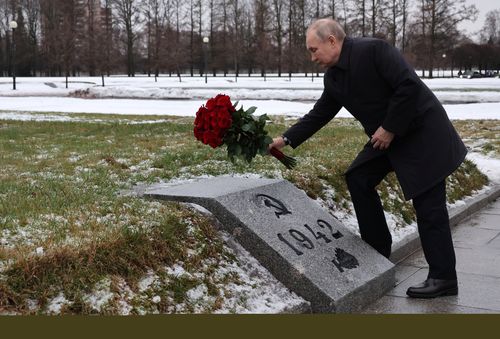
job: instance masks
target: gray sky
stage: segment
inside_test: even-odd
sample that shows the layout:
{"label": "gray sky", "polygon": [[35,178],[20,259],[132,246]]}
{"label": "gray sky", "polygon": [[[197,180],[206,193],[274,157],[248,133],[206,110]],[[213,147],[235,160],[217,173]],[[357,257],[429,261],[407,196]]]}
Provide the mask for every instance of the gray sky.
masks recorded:
{"label": "gray sky", "polygon": [[465,22],[460,24],[459,27],[460,29],[464,30],[470,34],[476,33],[478,31],[483,27],[485,19],[486,13],[492,10],[496,9],[500,9],[500,0],[466,0],[467,5],[475,4],[479,11],[478,19],[474,22]]}

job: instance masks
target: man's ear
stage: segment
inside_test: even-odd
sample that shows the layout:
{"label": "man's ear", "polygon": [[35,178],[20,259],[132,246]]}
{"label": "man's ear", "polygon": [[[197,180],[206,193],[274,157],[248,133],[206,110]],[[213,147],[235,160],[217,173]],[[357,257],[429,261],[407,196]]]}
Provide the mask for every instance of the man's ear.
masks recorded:
{"label": "man's ear", "polygon": [[335,45],[337,41],[336,42],[336,37],[333,35],[329,35],[328,39],[331,45],[333,46]]}

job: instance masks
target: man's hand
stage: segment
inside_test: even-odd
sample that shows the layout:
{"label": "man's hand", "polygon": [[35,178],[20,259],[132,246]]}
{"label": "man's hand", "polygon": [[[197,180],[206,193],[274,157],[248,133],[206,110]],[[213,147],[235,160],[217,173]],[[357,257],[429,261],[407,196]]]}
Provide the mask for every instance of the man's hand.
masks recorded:
{"label": "man's hand", "polygon": [[274,138],[272,143],[270,145],[269,143],[268,150],[269,150],[274,147],[275,148],[279,150],[286,146],[285,141],[284,141],[282,136]]}
{"label": "man's hand", "polygon": [[394,133],[390,132],[386,130],[382,127],[379,127],[373,136],[372,135],[371,141],[373,148],[381,150],[385,150],[385,149],[389,148],[390,145],[394,138]]}

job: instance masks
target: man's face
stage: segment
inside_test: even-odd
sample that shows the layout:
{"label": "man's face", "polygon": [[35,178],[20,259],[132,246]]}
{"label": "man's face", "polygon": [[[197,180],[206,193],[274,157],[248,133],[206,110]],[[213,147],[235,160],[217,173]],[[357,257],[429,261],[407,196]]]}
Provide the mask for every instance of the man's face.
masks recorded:
{"label": "man's face", "polygon": [[321,41],[314,30],[310,30],[307,34],[306,39],[306,44],[307,48],[311,55],[311,60],[324,68],[329,68],[337,63],[340,55],[340,51],[338,42],[336,38],[332,35],[328,37],[325,41]]}

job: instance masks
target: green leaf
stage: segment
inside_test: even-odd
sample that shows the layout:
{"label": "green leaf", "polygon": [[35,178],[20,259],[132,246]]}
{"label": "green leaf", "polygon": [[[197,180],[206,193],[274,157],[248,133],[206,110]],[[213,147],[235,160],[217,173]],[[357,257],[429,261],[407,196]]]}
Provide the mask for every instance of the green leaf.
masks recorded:
{"label": "green leaf", "polygon": [[242,148],[239,144],[235,143],[233,144],[228,144],[227,148],[228,152],[228,155],[231,157],[237,156],[241,155],[242,149]]}
{"label": "green leaf", "polygon": [[238,144],[235,145],[235,150],[234,152],[236,156],[237,156],[241,155],[242,151],[242,147]]}
{"label": "green leaf", "polygon": [[248,148],[244,145],[242,145],[241,148],[240,155],[244,155],[248,153]]}
{"label": "green leaf", "polygon": [[268,114],[264,114],[259,117],[259,121],[262,123],[264,123],[269,120],[271,119],[266,115]]}
{"label": "green leaf", "polygon": [[273,141],[273,140],[270,136],[266,136],[264,140],[264,143],[268,145],[272,143]]}
{"label": "green leaf", "polygon": [[234,121],[239,121],[237,120],[241,119],[241,112],[238,110],[234,112],[232,112],[232,117]]}
{"label": "green leaf", "polygon": [[254,107],[250,107],[247,111],[246,109],[246,113],[251,115],[252,114],[257,110],[257,107],[253,106]]}
{"label": "green leaf", "polygon": [[259,152],[262,156],[267,155],[268,151],[268,147],[266,146],[264,146],[260,148],[259,151]]}
{"label": "green leaf", "polygon": [[250,131],[252,126],[249,124],[245,124],[242,126],[242,130],[245,132],[246,132]]}

